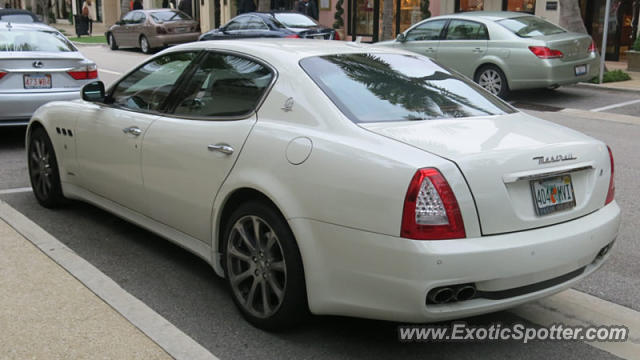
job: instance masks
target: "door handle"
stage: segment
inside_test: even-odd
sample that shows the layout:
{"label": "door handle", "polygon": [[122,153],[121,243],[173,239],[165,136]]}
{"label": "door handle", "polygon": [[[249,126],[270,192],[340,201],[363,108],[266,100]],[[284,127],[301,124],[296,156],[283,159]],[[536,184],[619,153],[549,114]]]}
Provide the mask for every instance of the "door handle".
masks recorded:
{"label": "door handle", "polygon": [[222,143],[221,143],[213,145],[211,144],[207,147],[209,151],[215,151],[220,152],[226,155],[231,155],[234,151],[234,150],[230,145]]}
{"label": "door handle", "polygon": [[142,134],[142,130],[136,126],[131,126],[133,127],[128,127],[123,129],[123,131],[126,135],[127,133],[136,136],[138,136]]}
{"label": "door handle", "polygon": [[484,51],[480,48],[476,48],[472,50],[472,52],[477,53],[481,53]]}

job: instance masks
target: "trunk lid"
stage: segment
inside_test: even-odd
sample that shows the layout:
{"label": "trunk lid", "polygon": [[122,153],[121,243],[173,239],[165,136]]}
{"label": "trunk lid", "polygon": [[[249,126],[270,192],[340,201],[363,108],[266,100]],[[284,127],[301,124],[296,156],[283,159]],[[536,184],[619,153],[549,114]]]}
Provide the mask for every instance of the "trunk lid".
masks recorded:
{"label": "trunk lid", "polygon": [[[455,162],[464,175],[475,200],[483,235],[499,234],[546,226],[567,221],[590,213],[604,206],[610,175],[610,166],[607,148],[603,143],[567,128],[520,113],[499,116],[410,122],[392,122],[359,124],[368,130],[424,150]],[[576,206],[544,215],[537,215],[531,182],[556,176],[570,174]]]}
{"label": "trunk lid", "polygon": [[[0,82],[0,92],[32,92],[55,91],[70,91],[78,89],[88,81],[84,81],[74,80],[66,71],[75,68],[80,67],[89,63],[79,52],[58,52],[54,53],[40,52],[7,52],[5,53],[0,53],[0,70],[8,72]],[[51,79],[51,88],[43,89],[34,88],[30,89],[25,89],[25,76],[41,77],[50,75]]]}
{"label": "trunk lid", "polygon": [[593,39],[587,34],[573,33],[560,33],[552,35],[532,37],[532,39],[540,40],[545,42],[548,48],[561,51],[565,55],[560,59],[563,61],[571,61],[588,58],[590,54],[588,50]]}

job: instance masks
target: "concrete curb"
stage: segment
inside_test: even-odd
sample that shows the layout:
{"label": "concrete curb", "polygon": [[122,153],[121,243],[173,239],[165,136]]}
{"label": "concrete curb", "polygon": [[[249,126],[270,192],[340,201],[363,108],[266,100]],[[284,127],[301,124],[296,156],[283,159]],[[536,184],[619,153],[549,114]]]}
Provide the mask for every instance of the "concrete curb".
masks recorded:
{"label": "concrete curb", "polygon": [[605,85],[598,84],[584,83],[578,83],[573,86],[588,88],[592,89],[607,90],[617,91],[631,93],[640,93],[640,88],[625,88],[613,87]]}

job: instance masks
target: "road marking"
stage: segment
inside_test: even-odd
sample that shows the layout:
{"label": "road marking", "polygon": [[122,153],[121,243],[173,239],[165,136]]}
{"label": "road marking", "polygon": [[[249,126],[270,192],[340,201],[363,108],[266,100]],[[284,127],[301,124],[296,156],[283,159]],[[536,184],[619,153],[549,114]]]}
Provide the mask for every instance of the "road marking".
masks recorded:
{"label": "road marking", "polygon": [[110,70],[103,69],[99,68],[98,71],[100,71],[111,74],[116,75],[122,75],[122,73],[120,72],[118,72]]}
{"label": "road marking", "polygon": [[33,191],[31,187],[22,187],[24,188],[20,188],[4,189],[0,190],[0,195],[18,193],[29,192]]}
{"label": "road marking", "polygon": [[629,337],[626,342],[584,342],[587,344],[610,353],[624,359],[640,359],[640,312],[596,297],[576,290],[571,289],[550,297],[509,310],[514,314],[542,326],[549,326],[560,323],[572,326],[602,326],[623,325],[629,328]]}
{"label": "road marking", "polygon": [[176,360],[219,360],[215,356],[144,303],[123,289],[115,282],[39,226],[5,202],[0,200],[0,217],[20,234],[86,286],[90,290],[118,312],[131,323],[138,328]]}
{"label": "road marking", "polygon": [[638,100],[633,100],[615,104],[610,105],[598,108],[593,109],[589,110],[595,112],[600,112],[616,108],[634,104],[639,103],[640,103],[640,99]]}

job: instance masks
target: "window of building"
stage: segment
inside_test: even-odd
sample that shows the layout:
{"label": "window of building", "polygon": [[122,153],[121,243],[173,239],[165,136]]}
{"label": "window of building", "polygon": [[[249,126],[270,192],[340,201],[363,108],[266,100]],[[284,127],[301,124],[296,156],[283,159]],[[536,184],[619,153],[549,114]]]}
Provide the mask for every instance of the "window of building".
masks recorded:
{"label": "window of building", "polygon": [[520,12],[524,12],[533,14],[535,12],[535,8],[536,0],[503,0],[503,10],[508,11]]}
{"label": "window of building", "polygon": [[480,11],[484,10],[484,0],[456,0],[455,5],[455,11],[457,12],[476,11]]}

